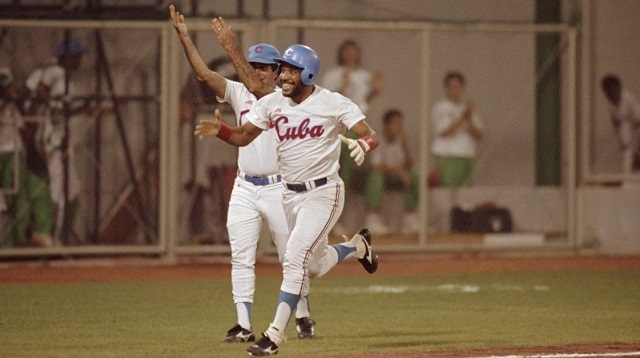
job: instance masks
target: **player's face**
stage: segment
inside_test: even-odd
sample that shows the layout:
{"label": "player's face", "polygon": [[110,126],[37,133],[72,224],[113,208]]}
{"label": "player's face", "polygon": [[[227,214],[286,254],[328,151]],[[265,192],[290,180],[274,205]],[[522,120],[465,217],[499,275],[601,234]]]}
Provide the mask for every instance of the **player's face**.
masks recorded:
{"label": "player's face", "polygon": [[617,86],[612,86],[604,90],[606,96],[610,102],[617,105],[620,102],[621,98],[621,94],[622,92],[621,87]]}
{"label": "player's face", "polygon": [[342,59],[344,65],[348,67],[357,67],[360,62],[360,53],[359,48],[353,45],[348,45],[343,48],[341,55]]}
{"label": "player's face", "polygon": [[301,81],[301,74],[302,70],[298,68],[282,62],[279,76],[281,83],[282,93],[285,97],[289,97],[298,102],[300,102],[295,99],[300,99],[303,95],[305,87]]}
{"label": "player's face", "polygon": [[71,71],[75,71],[79,69],[81,65],[82,57],[82,55],[78,54],[74,54],[63,57],[63,60],[64,66],[67,70]]}
{"label": "player's face", "polygon": [[277,78],[277,73],[275,70],[275,66],[267,64],[252,62],[251,65],[263,84],[270,87],[273,87]]}
{"label": "player's face", "polygon": [[395,115],[384,127],[386,137],[391,141],[395,140],[399,136],[402,131],[403,127],[403,117],[399,115]]}
{"label": "player's face", "polygon": [[464,89],[464,85],[458,78],[452,78],[447,81],[446,88],[446,94],[449,99],[455,102],[459,102],[461,100]]}

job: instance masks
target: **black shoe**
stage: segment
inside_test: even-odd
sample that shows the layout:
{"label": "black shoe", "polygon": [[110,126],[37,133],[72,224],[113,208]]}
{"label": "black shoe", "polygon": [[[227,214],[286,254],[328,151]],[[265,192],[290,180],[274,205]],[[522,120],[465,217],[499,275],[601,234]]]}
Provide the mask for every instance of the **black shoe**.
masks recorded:
{"label": "black shoe", "polygon": [[245,329],[238,324],[237,324],[228,331],[226,336],[224,337],[223,342],[235,343],[250,342],[255,342],[255,336],[252,330]]}
{"label": "black shoe", "polygon": [[249,346],[247,350],[251,356],[259,356],[276,355],[279,349],[277,345],[273,342],[271,340],[268,336],[263,333],[262,335],[263,337],[255,343]]}
{"label": "black shoe", "polygon": [[[373,254],[371,247],[372,235],[368,229],[364,228],[354,237],[354,239],[358,238],[360,241],[364,243],[365,248],[365,252],[363,257],[358,259],[367,272],[371,274],[375,273],[378,267],[378,256]],[[360,239],[358,235],[361,237]]]}
{"label": "black shoe", "polygon": [[296,329],[298,333],[298,339],[315,339],[315,331],[314,327],[317,323],[309,317],[304,317],[302,318],[296,318]]}

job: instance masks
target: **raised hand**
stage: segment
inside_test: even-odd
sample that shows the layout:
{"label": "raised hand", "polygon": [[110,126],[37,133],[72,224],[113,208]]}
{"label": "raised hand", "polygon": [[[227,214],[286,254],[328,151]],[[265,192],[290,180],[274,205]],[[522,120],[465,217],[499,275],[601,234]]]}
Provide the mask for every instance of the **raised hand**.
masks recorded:
{"label": "raised hand", "polygon": [[217,136],[219,132],[222,125],[221,113],[219,109],[215,109],[214,118],[209,120],[200,120],[196,126],[194,134],[199,140],[207,136]]}
{"label": "raised hand", "polygon": [[170,12],[171,17],[173,25],[179,35],[184,36],[186,36],[188,33],[187,27],[185,23],[185,19],[183,15],[176,11],[174,6],[173,4],[169,6]]}
{"label": "raised hand", "polygon": [[222,17],[212,19],[212,28],[217,37],[218,40],[222,47],[226,49],[232,48],[236,46],[237,42],[235,34],[231,29],[226,23]]}

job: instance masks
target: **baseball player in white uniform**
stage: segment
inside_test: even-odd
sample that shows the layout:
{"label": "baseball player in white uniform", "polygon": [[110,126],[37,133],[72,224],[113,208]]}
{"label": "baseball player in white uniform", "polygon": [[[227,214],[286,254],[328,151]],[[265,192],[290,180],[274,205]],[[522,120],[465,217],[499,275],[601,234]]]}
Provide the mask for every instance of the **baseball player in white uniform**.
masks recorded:
{"label": "baseball player in white uniform", "polygon": [[[236,306],[238,322],[227,333],[223,342],[252,342],[256,339],[252,329],[251,319],[253,298],[255,289],[255,271],[256,251],[263,220],[267,222],[281,262],[283,258],[289,231],[282,204],[281,177],[277,163],[276,142],[275,130],[270,130],[250,144],[239,149],[238,158],[238,172],[231,195],[227,218],[227,226],[232,254],[232,288],[234,302]],[[258,98],[278,90],[275,86],[278,65],[274,60],[281,55],[274,46],[267,44],[257,44],[250,47],[246,60],[238,50],[235,36],[222,18],[213,19],[213,28],[220,42],[232,59],[242,83],[226,79],[216,72],[209,70],[189,37],[183,16],[171,5],[170,10],[174,26],[179,35],[188,58],[199,80],[206,84],[215,94],[220,102],[228,102],[235,112],[237,126],[246,121],[245,117]],[[298,336],[301,339],[315,339],[315,322],[311,319],[307,295],[298,303],[296,312]]]}
{"label": "baseball player in white uniform", "polygon": [[[275,355],[286,340],[285,330],[298,301],[309,292],[309,277],[320,277],[340,262],[348,258],[356,257],[369,273],[374,273],[378,266],[378,259],[371,251],[371,235],[365,228],[351,239],[336,245],[328,246],[328,233],[339,218],[344,205],[344,183],[338,175],[341,141],[346,143],[356,164],[361,165],[367,152],[374,149],[378,143],[373,131],[366,122],[361,110],[349,98],[314,85],[319,73],[320,63],[317,53],[307,45],[291,45],[277,61],[280,65],[279,72],[282,90],[261,98],[245,117],[245,122],[240,126],[232,128],[222,123],[220,113],[217,109],[214,119],[199,121],[194,134],[199,137],[215,135],[232,145],[243,146],[253,142],[262,133],[274,132],[277,142],[278,163],[282,177],[282,188],[283,204],[290,231],[283,262],[283,278],[275,318],[260,340],[248,347],[249,353],[256,356]],[[341,133],[345,126],[360,135],[358,140],[344,138]]]}
{"label": "baseball player in white uniform", "polygon": [[[75,157],[75,152],[70,146],[66,152],[67,157],[66,172],[64,159],[65,153],[64,144],[68,139],[68,134],[64,130],[65,115],[71,116],[84,112],[90,113],[94,110],[87,101],[79,100],[70,101],[65,112],[65,105],[61,97],[78,95],[70,74],[79,70],[82,58],[88,50],[77,38],[71,38],[58,44],[56,50],[57,58],[49,61],[35,70],[26,78],[25,85],[30,92],[30,97],[26,103],[26,110],[29,114],[39,116],[43,119],[36,134],[38,144],[45,157],[47,166],[49,186],[55,210],[55,230],[54,237],[57,241],[66,230],[72,230],[74,218],[80,202],[81,182],[76,172]],[[65,178],[67,182],[67,191],[65,194]]]}

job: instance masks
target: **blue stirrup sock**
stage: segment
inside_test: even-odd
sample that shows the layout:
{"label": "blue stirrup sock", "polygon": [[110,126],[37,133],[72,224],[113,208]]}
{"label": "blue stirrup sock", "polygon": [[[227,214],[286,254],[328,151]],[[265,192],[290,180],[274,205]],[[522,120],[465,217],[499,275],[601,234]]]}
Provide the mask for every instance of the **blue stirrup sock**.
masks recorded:
{"label": "blue stirrup sock", "polygon": [[292,314],[297,305],[297,304],[300,299],[300,295],[288,293],[283,291],[280,291],[276,313],[274,320],[272,325],[282,332],[285,330]]}
{"label": "blue stirrup sock", "polygon": [[338,262],[342,262],[349,254],[356,251],[356,250],[355,246],[346,246],[342,244],[335,244],[330,246],[336,250],[336,251],[338,255]]}

